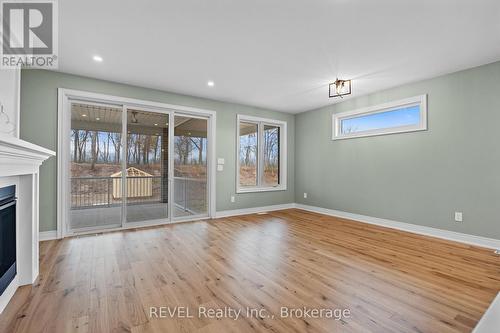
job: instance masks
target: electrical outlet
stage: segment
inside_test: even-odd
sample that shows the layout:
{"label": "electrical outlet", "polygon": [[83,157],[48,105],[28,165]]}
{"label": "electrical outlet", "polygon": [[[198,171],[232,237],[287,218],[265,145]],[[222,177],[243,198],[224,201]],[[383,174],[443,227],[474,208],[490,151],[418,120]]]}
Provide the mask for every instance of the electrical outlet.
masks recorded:
{"label": "electrical outlet", "polygon": [[235,196],[231,196],[230,199],[231,203],[234,203],[235,201]]}
{"label": "electrical outlet", "polygon": [[455,221],[458,222],[462,222],[463,220],[463,216],[462,212],[455,212]]}
{"label": "electrical outlet", "polygon": [[308,193],[304,192],[303,197],[306,198],[308,197]]}

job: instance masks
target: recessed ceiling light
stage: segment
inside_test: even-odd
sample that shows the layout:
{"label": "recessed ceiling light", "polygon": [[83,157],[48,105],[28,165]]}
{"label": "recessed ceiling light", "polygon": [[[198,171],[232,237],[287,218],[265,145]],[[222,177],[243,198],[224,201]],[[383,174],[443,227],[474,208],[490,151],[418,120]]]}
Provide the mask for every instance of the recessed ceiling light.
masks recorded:
{"label": "recessed ceiling light", "polygon": [[101,119],[98,117],[94,118],[98,121]]}
{"label": "recessed ceiling light", "polygon": [[82,117],[87,117],[87,115],[86,114],[82,114]]}
{"label": "recessed ceiling light", "polygon": [[155,122],[154,126],[158,126],[157,122],[156,124]]}
{"label": "recessed ceiling light", "polygon": [[94,61],[98,62],[102,62],[103,60],[103,58],[101,56],[95,55],[94,54],[93,59]]}
{"label": "recessed ceiling light", "polygon": [[212,82],[211,80],[207,82],[207,85],[210,87],[214,87],[215,84],[213,80]]}

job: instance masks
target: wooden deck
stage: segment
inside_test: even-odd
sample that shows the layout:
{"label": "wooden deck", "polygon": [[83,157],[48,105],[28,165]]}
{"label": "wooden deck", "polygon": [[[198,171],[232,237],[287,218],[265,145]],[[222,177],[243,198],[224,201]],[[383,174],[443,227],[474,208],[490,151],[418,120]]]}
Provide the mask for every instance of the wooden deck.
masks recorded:
{"label": "wooden deck", "polygon": [[[101,207],[70,210],[71,227],[74,231],[85,230],[92,228],[108,227],[121,224],[121,206],[114,206],[110,207]],[[140,204],[127,205],[127,221],[132,222],[138,222],[161,219],[166,219],[168,216],[168,204],[164,203],[144,203]],[[191,213],[174,205],[175,209],[174,217],[184,217],[194,215]]]}

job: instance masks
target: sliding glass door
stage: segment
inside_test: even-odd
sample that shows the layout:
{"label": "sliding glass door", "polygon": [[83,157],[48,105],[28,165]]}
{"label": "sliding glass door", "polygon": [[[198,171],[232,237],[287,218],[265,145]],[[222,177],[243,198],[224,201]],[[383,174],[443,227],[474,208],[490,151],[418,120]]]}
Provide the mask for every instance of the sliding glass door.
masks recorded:
{"label": "sliding glass door", "polygon": [[209,118],[179,113],[173,110],[152,110],[145,107],[107,104],[82,101],[71,101],[71,137],[69,155],[69,181],[70,195],[68,233],[75,233],[148,224],[154,224],[208,217],[209,213],[209,144]]}
{"label": "sliding glass door", "polygon": [[174,149],[173,159],[174,165],[174,217],[183,218],[181,217],[203,216],[208,215],[208,166],[207,162],[208,132],[208,119],[186,115],[179,115],[175,114]]}
{"label": "sliding glass door", "polygon": [[168,196],[169,186],[169,152],[168,148],[169,136],[169,114],[141,110],[136,108],[127,110],[127,127],[125,185],[126,199],[126,222],[133,222],[148,221],[169,218]]}
{"label": "sliding glass door", "polygon": [[104,228],[114,228],[122,225],[122,189],[115,186],[116,174],[122,170],[122,108],[118,106],[85,102],[75,102],[70,104],[71,112],[71,131],[69,165],[70,208],[69,215],[69,229],[83,231]]}

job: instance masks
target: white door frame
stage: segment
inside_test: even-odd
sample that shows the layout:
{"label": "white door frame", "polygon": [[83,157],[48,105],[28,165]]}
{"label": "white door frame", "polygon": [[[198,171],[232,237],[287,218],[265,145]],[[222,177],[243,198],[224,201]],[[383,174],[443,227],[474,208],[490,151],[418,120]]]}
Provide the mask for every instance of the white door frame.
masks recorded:
{"label": "white door frame", "polygon": [[[208,192],[209,196],[208,216],[215,219],[216,213],[216,116],[216,111],[204,109],[144,100],[63,88],[58,88],[58,143],[57,166],[57,239],[74,234],[66,232],[69,221],[69,201],[70,195],[69,172],[68,168],[69,162],[70,141],[68,140],[70,133],[71,115],[68,111],[71,100],[87,101],[94,103],[103,103],[116,105],[124,109],[135,108],[171,114],[169,121],[174,121],[175,114],[208,117],[208,133],[209,137],[207,151]],[[166,224],[172,221],[177,222],[189,221],[207,218],[197,216],[172,220],[174,213],[170,210],[169,219],[157,220],[144,223],[127,223],[120,228],[113,228],[117,230],[152,225]],[[170,181],[173,181],[173,169],[169,166],[169,186],[171,186]],[[169,152],[173,145],[173,141],[169,139]],[[173,197],[169,197],[169,205],[171,205]],[[173,196],[173,189],[169,191],[169,195]],[[169,161],[169,165],[173,166],[173,161]],[[103,228],[99,232],[107,230]]]}

